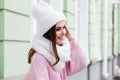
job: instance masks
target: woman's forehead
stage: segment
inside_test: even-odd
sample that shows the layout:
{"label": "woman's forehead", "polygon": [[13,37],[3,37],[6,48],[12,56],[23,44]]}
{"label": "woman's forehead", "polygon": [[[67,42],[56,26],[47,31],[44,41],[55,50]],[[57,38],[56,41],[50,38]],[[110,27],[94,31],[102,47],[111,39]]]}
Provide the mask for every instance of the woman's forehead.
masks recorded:
{"label": "woman's forehead", "polygon": [[63,27],[65,25],[65,21],[63,19],[61,22],[60,20],[57,24],[56,22],[56,27]]}

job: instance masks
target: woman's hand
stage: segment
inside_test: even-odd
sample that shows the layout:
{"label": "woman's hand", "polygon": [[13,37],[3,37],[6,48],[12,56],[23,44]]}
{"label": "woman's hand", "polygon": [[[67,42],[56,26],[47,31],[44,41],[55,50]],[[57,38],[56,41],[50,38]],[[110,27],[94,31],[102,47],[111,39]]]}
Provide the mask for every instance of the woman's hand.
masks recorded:
{"label": "woman's hand", "polygon": [[71,34],[68,28],[66,27],[65,26],[66,30],[66,36],[69,41],[74,40],[74,39]]}

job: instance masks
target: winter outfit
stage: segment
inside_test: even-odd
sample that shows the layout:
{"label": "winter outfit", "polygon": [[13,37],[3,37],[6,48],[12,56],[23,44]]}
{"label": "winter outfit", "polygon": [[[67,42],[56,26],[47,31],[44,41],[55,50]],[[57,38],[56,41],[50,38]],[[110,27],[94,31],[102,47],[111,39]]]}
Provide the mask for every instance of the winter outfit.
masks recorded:
{"label": "winter outfit", "polygon": [[53,66],[53,65],[56,61],[56,60],[52,53],[53,53],[52,45],[50,40],[49,40],[44,37],[43,38],[44,33],[45,33],[53,26],[58,22],[62,20],[66,20],[65,16],[61,13],[54,9],[46,3],[42,2],[39,2],[33,6],[33,17],[36,19],[37,23],[37,31],[31,42],[32,47],[36,52],[32,57],[31,62],[30,69],[25,78],[25,80],[67,80],[67,76],[71,75],[81,70],[87,66],[87,60],[85,55],[78,43],[74,40],[68,41],[67,37],[66,39],[65,37],[64,44],[61,46],[60,46],[56,44],[57,52],[60,59],[60,60],[57,64]]}

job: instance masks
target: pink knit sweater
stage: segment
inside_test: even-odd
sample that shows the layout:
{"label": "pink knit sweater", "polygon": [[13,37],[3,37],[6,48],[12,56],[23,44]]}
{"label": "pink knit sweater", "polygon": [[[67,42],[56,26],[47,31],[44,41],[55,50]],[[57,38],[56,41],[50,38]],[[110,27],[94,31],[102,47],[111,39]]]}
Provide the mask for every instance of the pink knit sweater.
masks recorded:
{"label": "pink knit sweater", "polygon": [[35,53],[32,58],[32,60],[29,71],[26,76],[24,80],[67,80],[67,76],[74,74],[81,70],[87,66],[87,60],[85,55],[82,51],[80,47],[76,41],[72,40],[71,42],[70,40],[71,48],[71,61],[67,62],[66,65],[66,66],[63,70],[59,71],[56,72],[52,67],[48,61],[41,55],[39,53]]}

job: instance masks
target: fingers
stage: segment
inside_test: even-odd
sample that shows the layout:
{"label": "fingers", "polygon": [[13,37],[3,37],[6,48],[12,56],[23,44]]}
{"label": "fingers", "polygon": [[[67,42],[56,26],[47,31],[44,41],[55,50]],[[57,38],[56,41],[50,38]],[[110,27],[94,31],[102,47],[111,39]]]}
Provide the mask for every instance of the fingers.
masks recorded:
{"label": "fingers", "polygon": [[65,27],[66,31],[66,35],[67,37],[70,33],[67,27]]}
{"label": "fingers", "polygon": [[73,40],[73,38],[67,26],[66,28],[65,26],[66,30],[66,36],[70,42],[70,40]]}

